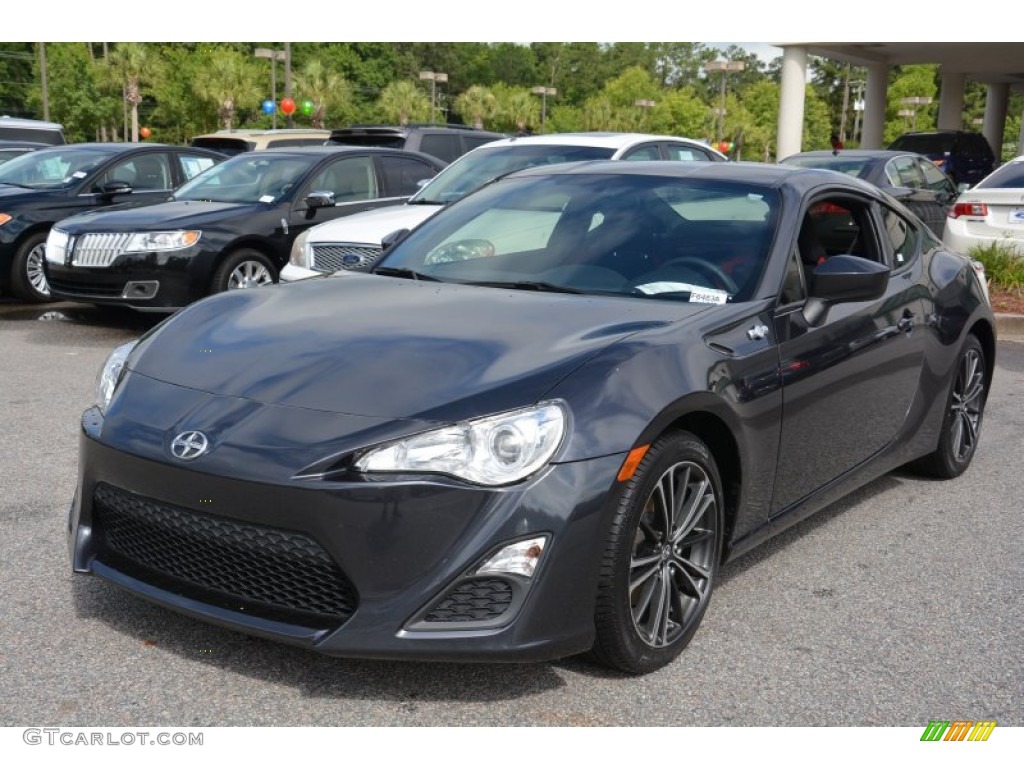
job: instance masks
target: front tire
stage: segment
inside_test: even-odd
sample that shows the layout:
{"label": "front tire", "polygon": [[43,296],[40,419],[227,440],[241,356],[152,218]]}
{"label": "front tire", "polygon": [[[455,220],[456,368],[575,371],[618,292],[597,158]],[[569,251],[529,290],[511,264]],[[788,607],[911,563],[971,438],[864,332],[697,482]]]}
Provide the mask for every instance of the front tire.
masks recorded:
{"label": "front tire", "polygon": [[969,466],[975,453],[980,435],[988,389],[987,370],[984,351],[976,336],[968,335],[958,357],[948,397],[938,446],[935,451],[914,463],[912,467],[922,474],[942,479],[950,479],[961,475]]}
{"label": "front tire", "polygon": [[696,631],[707,608],[718,571],[722,548],[724,511],[720,478],[713,457],[705,444],[689,432],[674,432],[659,439],[647,452],[631,479],[622,484],[602,563],[595,613],[596,639],[591,655],[600,663],[631,674],[649,673],[667,664],[677,657]]}
{"label": "front tire", "polygon": [[262,253],[252,248],[244,248],[233,252],[220,264],[211,281],[211,293],[217,293],[229,290],[258,287],[278,282],[278,272],[270,260]]}
{"label": "front tire", "polygon": [[11,271],[11,290],[14,295],[26,302],[39,303],[51,301],[51,296],[43,265],[45,260],[45,245],[48,235],[44,232],[34,234],[25,239],[19,246],[13,257]]}

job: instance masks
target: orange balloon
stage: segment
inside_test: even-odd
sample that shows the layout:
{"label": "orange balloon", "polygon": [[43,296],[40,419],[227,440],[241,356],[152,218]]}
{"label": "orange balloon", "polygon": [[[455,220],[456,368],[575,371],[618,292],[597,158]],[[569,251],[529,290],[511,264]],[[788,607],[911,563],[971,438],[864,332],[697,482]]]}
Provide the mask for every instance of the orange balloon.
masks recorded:
{"label": "orange balloon", "polygon": [[150,128],[144,126],[140,129],[139,133],[142,138],[147,139],[153,134]]}

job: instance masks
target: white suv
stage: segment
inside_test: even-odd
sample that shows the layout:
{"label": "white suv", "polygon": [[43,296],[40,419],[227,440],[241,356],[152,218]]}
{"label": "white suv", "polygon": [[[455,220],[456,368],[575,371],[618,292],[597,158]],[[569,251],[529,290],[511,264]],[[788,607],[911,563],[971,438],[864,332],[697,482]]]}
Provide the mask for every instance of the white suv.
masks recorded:
{"label": "white suv", "polygon": [[644,134],[610,133],[575,133],[518,137],[491,142],[464,155],[442,171],[404,204],[380,208],[353,215],[311,228],[297,238],[291,251],[290,262],[280,273],[280,280],[287,282],[341,270],[365,269],[374,263],[382,251],[381,240],[390,233],[413,228],[443,208],[494,179],[524,168],[565,162],[606,159],[619,160],[727,161],[726,157],[702,142],[684,138]]}

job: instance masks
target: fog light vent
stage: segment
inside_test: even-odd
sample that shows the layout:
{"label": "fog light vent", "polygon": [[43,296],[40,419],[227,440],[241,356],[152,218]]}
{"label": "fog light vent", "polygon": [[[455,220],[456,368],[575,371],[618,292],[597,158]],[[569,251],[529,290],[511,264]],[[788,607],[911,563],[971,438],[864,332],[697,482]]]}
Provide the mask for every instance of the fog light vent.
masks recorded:
{"label": "fog light vent", "polygon": [[474,622],[492,620],[504,614],[511,605],[513,597],[512,587],[506,581],[496,578],[474,578],[460,583],[446,594],[424,617],[425,622]]}

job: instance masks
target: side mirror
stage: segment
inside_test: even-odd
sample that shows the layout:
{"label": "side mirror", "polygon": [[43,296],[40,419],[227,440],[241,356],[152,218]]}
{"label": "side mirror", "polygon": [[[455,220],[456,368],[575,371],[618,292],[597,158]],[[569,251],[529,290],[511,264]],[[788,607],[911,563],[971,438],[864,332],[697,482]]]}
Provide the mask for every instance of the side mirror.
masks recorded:
{"label": "side mirror", "polygon": [[891,271],[888,266],[856,256],[844,254],[831,257],[814,269],[812,275],[810,296],[804,308],[803,315],[809,325],[816,326],[824,322],[831,304],[876,300],[885,293]]}
{"label": "side mirror", "polygon": [[971,185],[965,182],[961,182],[961,183],[957,185],[957,192],[962,193],[969,190],[971,187]]}
{"label": "side mirror", "polygon": [[318,190],[310,192],[303,201],[309,209],[315,209],[327,207],[331,207],[335,205],[335,197],[333,191]]}
{"label": "side mirror", "polygon": [[912,188],[900,186],[891,188],[888,191],[891,196],[898,200],[903,200],[910,197],[917,191]]}
{"label": "side mirror", "polygon": [[407,228],[403,228],[389,233],[382,238],[381,243],[383,250],[386,251],[403,240],[409,234],[410,230]]}
{"label": "side mirror", "polygon": [[128,194],[133,192],[133,187],[129,182],[113,180],[105,183],[99,186],[99,193],[105,196],[112,196],[120,194]]}

